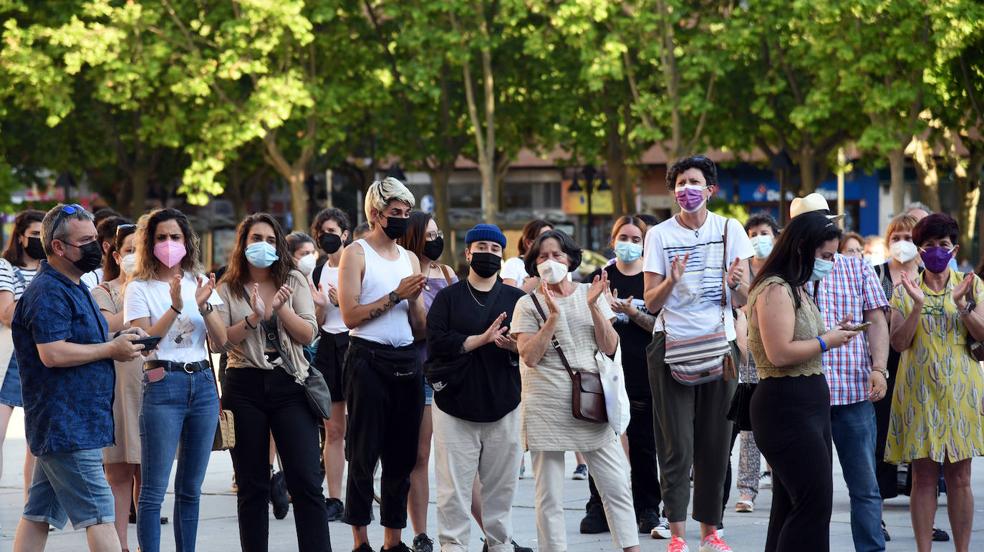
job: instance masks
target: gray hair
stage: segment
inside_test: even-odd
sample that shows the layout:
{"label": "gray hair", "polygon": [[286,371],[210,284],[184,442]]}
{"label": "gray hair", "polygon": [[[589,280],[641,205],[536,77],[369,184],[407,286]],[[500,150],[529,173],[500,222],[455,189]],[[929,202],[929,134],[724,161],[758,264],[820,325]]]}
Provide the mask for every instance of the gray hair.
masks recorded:
{"label": "gray hair", "polygon": [[63,213],[62,209],[67,206],[64,204],[58,204],[47,212],[42,220],[41,239],[45,253],[49,256],[54,254],[52,247],[52,241],[56,239],[64,241],[68,234],[68,228],[66,222],[70,220],[94,221],[93,215],[76,204],[74,213]]}
{"label": "gray hair", "polygon": [[903,211],[904,214],[908,214],[914,210],[922,210],[929,214],[931,214],[935,211],[925,204],[921,202],[915,201],[917,202],[912,202],[907,205],[906,206]]}
{"label": "gray hair", "polygon": [[371,213],[373,208],[382,213],[391,201],[397,200],[402,202],[413,208],[415,205],[415,198],[405,185],[397,179],[393,177],[387,177],[381,181],[374,181],[367,190],[364,207],[366,216],[371,228],[373,225]]}

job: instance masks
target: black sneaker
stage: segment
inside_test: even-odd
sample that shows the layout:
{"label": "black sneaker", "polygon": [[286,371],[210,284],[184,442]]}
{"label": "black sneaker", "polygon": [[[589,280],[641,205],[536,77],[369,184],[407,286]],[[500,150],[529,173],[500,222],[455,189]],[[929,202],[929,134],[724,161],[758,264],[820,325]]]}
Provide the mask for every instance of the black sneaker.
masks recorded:
{"label": "black sneaker", "polygon": [[353,552],[375,552],[368,543],[364,543],[354,550],[353,548]]}
{"label": "black sneaker", "polygon": [[326,498],[326,504],[327,514],[329,522],[334,522],[342,519],[344,512],[344,505],[340,499],[334,498]]}
{"label": "black sneaker", "polygon": [[933,527],[932,542],[946,542],[950,540],[949,534],[944,530]]}
{"label": "black sneaker", "polygon": [[270,500],[273,505],[273,512],[276,519],[281,520],[285,518],[289,511],[289,498],[286,486],[285,476],[283,471],[273,473],[271,478],[270,495]]}
{"label": "black sneaker", "polygon": [[379,552],[414,552],[412,548],[407,547],[404,543],[400,542],[399,544],[394,547],[390,548],[381,548]]}
{"label": "black sneaker", "polygon": [[883,534],[883,537],[885,542],[889,542],[891,541],[891,537],[888,531],[885,523],[883,519],[881,522],[881,530]]}
{"label": "black sneaker", "polygon": [[600,505],[592,505],[588,508],[585,516],[580,523],[580,534],[597,534],[609,532],[608,522],[603,507]]}
{"label": "black sneaker", "polygon": [[655,527],[659,525],[660,521],[658,511],[654,509],[645,509],[638,514],[638,529],[641,534],[650,534]]}
{"label": "black sneaker", "polygon": [[[534,552],[532,548],[524,547],[521,546],[513,540],[510,541],[513,547],[514,552]],[[483,552],[488,552],[488,546],[486,542],[485,544],[484,538],[482,538],[483,544]]]}
{"label": "black sneaker", "polygon": [[414,537],[412,544],[413,544],[413,552],[433,552],[433,540],[428,537],[425,533],[421,533]]}

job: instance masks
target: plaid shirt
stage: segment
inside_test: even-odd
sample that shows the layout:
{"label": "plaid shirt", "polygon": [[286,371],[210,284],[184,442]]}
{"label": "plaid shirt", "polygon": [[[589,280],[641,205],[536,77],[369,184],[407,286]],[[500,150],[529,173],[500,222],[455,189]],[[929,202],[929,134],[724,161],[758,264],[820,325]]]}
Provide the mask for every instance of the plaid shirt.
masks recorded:
{"label": "plaid shirt", "polygon": [[[807,284],[808,291],[815,292],[815,299],[824,319],[826,328],[832,328],[849,315],[854,323],[862,323],[865,311],[888,308],[888,303],[878,277],[872,268],[862,259],[847,257],[837,254],[832,272],[815,286]],[[822,363],[831,394],[831,405],[848,405],[868,400],[867,387],[872,366],[867,333],[862,333],[843,347],[832,349],[823,354]]]}

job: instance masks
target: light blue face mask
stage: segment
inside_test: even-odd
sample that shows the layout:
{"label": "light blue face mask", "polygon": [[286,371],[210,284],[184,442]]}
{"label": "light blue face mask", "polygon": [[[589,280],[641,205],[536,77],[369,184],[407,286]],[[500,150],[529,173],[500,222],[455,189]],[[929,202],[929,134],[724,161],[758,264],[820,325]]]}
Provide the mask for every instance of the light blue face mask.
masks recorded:
{"label": "light blue face mask", "polygon": [[831,273],[834,267],[834,261],[830,261],[820,258],[815,258],[813,270],[810,280],[815,282],[823,279]]}
{"label": "light blue face mask", "polygon": [[761,259],[767,258],[773,250],[774,242],[774,237],[767,235],[759,235],[750,239],[753,250],[756,258]]}
{"label": "light blue face mask", "polygon": [[628,263],[629,262],[633,262],[641,258],[643,251],[642,245],[626,241],[616,242],[615,249],[615,254],[618,260]]}
{"label": "light blue face mask", "polygon": [[245,255],[248,262],[252,265],[258,268],[267,268],[279,259],[274,246],[264,241],[265,242],[256,242],[249,245],[245,251]]}

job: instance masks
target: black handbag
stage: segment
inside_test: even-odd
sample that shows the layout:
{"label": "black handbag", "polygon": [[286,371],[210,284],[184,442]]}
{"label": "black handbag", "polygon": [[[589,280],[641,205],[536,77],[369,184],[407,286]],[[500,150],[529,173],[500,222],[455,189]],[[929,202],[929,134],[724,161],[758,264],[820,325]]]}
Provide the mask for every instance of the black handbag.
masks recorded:
{"label": "black handbag", "polygon": [[745,382],[739,382],[731,402],[729,410],[727,414],[727,419],[735,423],[739,431],[752,431],[750,416],[750,403],[757,384]]}
{"label": "black handbag", "polygon": [[[310,408],[315,415],[326,420],[330,419],[332,407],[331,393],[323,376],[320,371],[309,366],[308,374],[303,383],[305,394]],[[283,349],[279,341],[279,327],[275,318],[262,323],[267,344],[273,347],[280,356],[284,370],[297,380],[298,372]]]}

